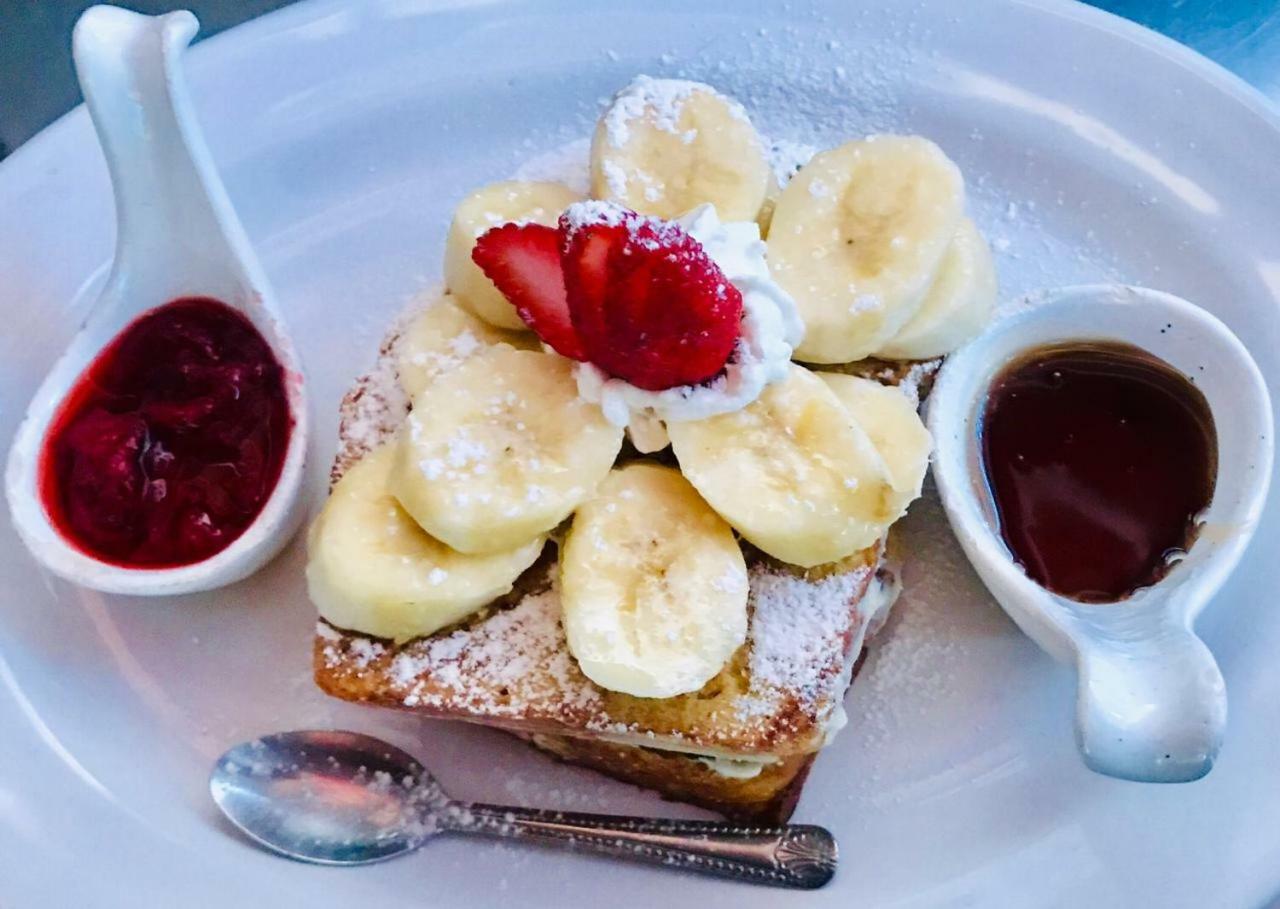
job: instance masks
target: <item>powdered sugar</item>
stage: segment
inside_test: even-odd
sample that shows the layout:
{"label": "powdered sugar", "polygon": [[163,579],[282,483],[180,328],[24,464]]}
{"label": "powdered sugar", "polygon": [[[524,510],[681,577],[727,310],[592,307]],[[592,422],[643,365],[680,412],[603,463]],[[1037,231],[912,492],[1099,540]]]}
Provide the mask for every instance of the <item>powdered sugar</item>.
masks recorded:
{"label": "powdered sugar", "polygon": [[643,223],[650,223],[656,227],[660,222],[656,219],[647,219],[642,216],[636,216],[623,207],[609,201],[589,199],[570,205],[562,215],[562,223],[571,238],[576,231],[592,225],[620,226],[629,224],[634,226]]}
{"label": "powdered sugar", "polygon": [[468,358],[480,350],[482,344],[471,331],[463,331],[449,341],[447,345],[451,354],[460,359]]}
{"label": "powdered sugar", "polygon": [[469,331],[464,331],[446,343],[446,350],[442,351],[416,350],[408,358],[408,362],[415,366],[426,368],[432,377],[448,372],[480,349],[483,344]]}
{"label": "powdered sugar", "polygon": [[931,378],[941,366],[942,358],[913,363],[904,375],[897,382],[898,389],[907,396],[914,406],[919,407],[921,400],[921,383]]}
{"label": "powdered sugar", "polygon": [[383,343],[372,371],[359,379],[343,399],[340,406],[339,447],[331,473],[331,482],[336,482],[345,470],[368,452],[388,440],[400,426],[409,410],[409,401],[398,380],[394,347],[409,317],[407,311],[397,319]]}
{"label": "powdered sugar", "polygon": [[668,221],[652,216],[637,213],[615,203],[602,200],[587,200],[570,205],[562,215],[562,223],[566,229],[567,239],[572,240],[576,233],[582,229],[595,226],[622,227],[628,231],[632,241],[649,250],[659,250],[666,244],[676,244],[683,239],[683,219],[679,222]]}
{"label": "powdered sugar", "polygon": [[843,640],[850,630],[850,603],[860,599],[870,568],[854,572],[839,573],[816,581],[788,574],[760,572],[753,573],[749,600],[756,612],[752,627],[753,641],[749,662],[754,700],[769,688],[796,693],[803,702],[811,706],[837,696],[831,685],[841,667],[844,654]]}
{"label": "powdered sugar", "polygon": [[[969,642],[998,634],[1008,622],[993,604],[976,604],[987,597],[953,536],[944,531],[946,517],[931,480],[910,513],[898,526],[903,549],[911,552],[912,560],[907,568],[906,591],[882,635],[878,637],[850,701],[849,710],[856,716],[861,738],[874,750],[891,742],[905,724],[919,721],[922,715],[944,709],[955,694],[955,678],[962,675],[974,655]],[[958,603],[964,604],[964,609],[948,608]]]}
{"label": "powdered sugar", "polygon": [[338,642],[343,639],[343,635],[323,621],[317,621],[315,625],[315,632],[318,637],[327,642]]}
{"label": "powdered sugar", "polygon": [[590,137],[574,140],[525,161],[515,171],[513,179],[524,181],[547,182],[559,182],[584,195],[589,192],[590,184],[589,171]]}
{"label": "powdered sugar", "polygon": [[632,121],[648,118],[657,128],[675,134],[684,100],[698,87],[696,83],[683,80],[655,79],[642,74],[616,94],[603,120],[607,140],[615,147],[623,147],[630,138],[630,125]]}
{"label": "powdered sugar", "polygon": [[623,721],[610,714],[605,693],[583,675],[569,652],[560,620],[559,593],[554,583],[452,633],[411,641],[395,649],[363,636],[338,633],[322,622],[316,627],[324,663],[341,672],[379,672],[403,706],[500,722],[505,718],[603,733],[622,741],[680,748],[715,747],[726,741],[743,753],[766,753],[786,703],[797,711],[786,720],[794,735],[821,745],[831,718],[838,713],[848,679],[846,674],[874,611],[875,599],[862,597],[872,569],[864,566],[814,581],[758,563],[744,576],[735,570],[716,581],[727,589],[748,585],[751,614],[747,637],[749,690],[731,702],[735,721],[671,732]]}
{"label": "powdered sugar", "polygon": [[731,99],[724,98],[712,87],[703,83],[677,79],[656,79],[642,74],[616,94],[603,119],[606,140],[614,147],[623,147],[630,139],[630,123],[644,118],[658,129],[677,135],[686,144],[696,139],[696,130],[680,130],[679,125],[684,103],[694,92],[703,92],[723,98],[732,114],[746,120],[747,116],[741,105]]}
{"label": "powdered sugar", "polygon": [[[628,179],[626,171],[616,162],[612,160],[605,160],[602,166],[602,171],[609,194],[617,198],[622,198],[626,197]],[[641,172],[637,172],[637,178],[641,177]]]}
{"label": "powdered sugar", "polygon": [[385,652],[384,646],[379,642],[364,638],[360,638],[352,641],[348,651],[357,667],[362,668],[366,666]]}
{"label": "powdered sugar", "polygon": [[779,187],[783,187],[792,179],[802,166],[810,160],[818,150],[814,145],[783,139],[775,139],[767,144],[767,158],[770,168]]}
{"label": "powdered sugar", "polygon": [[460,432],[446,441],[446,459],[450,467],[461,468],[471,464],[482,462],[491,456],[489,449],[484,445],[473,440],[463,433]]}
{"label": "powdered sugar", "polygon": [[726,593],[736,593],[748,588],[748,577],[737,568],[728,568],[724,574],[712,580],[712,586],[715,590]]}
{"label": "powdered sugar", "polygon": [[849,315],[857,315],[863,313],[877,310],[883,308],[884,302],[880,297],[872,294],[862,294],[854,296],[853,301],[848,308]]}
{"label": "powdered sugar", "polygon": [[469,709],[486,716],[526,716],[550,709],[567,716],[594,713],[601,699],[600,692],[583,677],[569,654],[560,624],[558,595],[552,588],[524,598],[512,608],[498,611],[485,621],[449,634],[415,641],[401,647],[391,662],[389,675],[406,707],[440,707],[465,703]]}

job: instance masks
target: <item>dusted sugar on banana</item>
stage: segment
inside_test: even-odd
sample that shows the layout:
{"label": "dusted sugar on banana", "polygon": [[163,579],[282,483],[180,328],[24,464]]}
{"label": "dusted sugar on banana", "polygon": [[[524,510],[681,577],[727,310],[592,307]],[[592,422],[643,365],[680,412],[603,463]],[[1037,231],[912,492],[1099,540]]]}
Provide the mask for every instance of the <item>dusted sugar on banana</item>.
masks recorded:
{"label": "dusted sugar on banana", "polygon": [[726,221],[753,221],[762,208],[771,177],[764,147],[743,106],[702,83],[640,76],[617,94],[597,125],[591,148],[591,195],[618,203],[638,212],[673,219],[702,204],[712,204]]}
{"label": "dusted sugar on banana", "polygon": [[870,438],[827,385],[809,370],[793,364],[786,380],[768,387],[760,398],[740,411],[694,422],[670,424],[668,430],[682,473],[721,516],[755,546],[780,560],[804,567],[832,562],[875,544],[897,516],[889,470]]}
{"label": "dusted sugar on banana", "polygon": [[400,641],[426,635],[457,622],[511,590],[517,578],[539,557],[546,537],[535,537],[514,548],[482,555],[462,555],[429,535],[403,510],[387,488],[395,448],[388,444],[364,456],[340,479],[309,532],[306,575],[309,595],[322,617],[336,627]]}
{"label": "dusted sugar on banana", "polygon": [[436,380],[414,399],[413,408],[398,441],[389,486],[401,505],[427,532],[460,552],[483,553],[507,549],[551,531],[592,495],[596,484],[609,472],[621,448],[623,431],[606,421],[597,408],[578,397],[570,361],[548,353],[494,347]]}
{"label": "dusted sugar on banana", "polygon": [[569,648],[586,677],[605,688],[645,698],[663,698],[696,691],[717,674],[746,639],[748,582],[745,560],[730,526],[715,513],[677,470],[640,461],[612,472],[576,514],[561,557],[561,598],[564,628]]}
{"label": "dusted sugar on banana", "polygon": [[919,311],[930,284],[959,225],[964,205],[964,181],[958,169],[936,145],[922,138],[885,135],[852,142],[817,154],[782,191],[775,208],[769,234],[769,258],[774,277],[796,300],[808,331],[796,354],[802,361],[818,363],[849,363],[872,355]]}
{"label": "dusted sugar on banana", "polygon": [[494,346],[503,345],[519,349],[539,350],[538,339],[532,333],[499,329],[457,305],[452,294],[445,294],[440,298],[432,301],[406,325],[395,345],[397,375],[402,389],[411,398],[416,396],[437,378],[448,373],[472,357]]}
{"label": "dusted sugar on banana", "polygon": [[996,305],[997,279],[990,249],[974,222],[963,215],[963,181],[956,167],[937,146],[922,137],[882,135],[852,142],[821,152],[792,168],[775,169],[776,185],[760,218],[766,230],[774,276],[795,297],[807,324],[807,338],[797,351],[797,359],[816,364],[845,364],[873,357],[891,360],[929,360],[948,354],[978,334],[989,321]]}

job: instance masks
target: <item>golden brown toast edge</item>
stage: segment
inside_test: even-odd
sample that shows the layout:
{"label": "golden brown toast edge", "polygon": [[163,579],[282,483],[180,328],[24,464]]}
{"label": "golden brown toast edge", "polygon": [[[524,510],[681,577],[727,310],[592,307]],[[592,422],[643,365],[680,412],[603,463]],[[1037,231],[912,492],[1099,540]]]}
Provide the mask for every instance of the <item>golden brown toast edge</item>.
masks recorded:
{"label": "golden brown toast edge", "polygon": [[763,768],[758,776],[742,779],[723,776],[693,758],[635,746],[627,746],[566,736],[534,735],[528,739],[533,746],[564,762],[594,770],[610,777],[658,792],[664,799],[691,804],[717,812],[735,821],[763,824],[785,823],[792,814],[817,753],[793,756]]}

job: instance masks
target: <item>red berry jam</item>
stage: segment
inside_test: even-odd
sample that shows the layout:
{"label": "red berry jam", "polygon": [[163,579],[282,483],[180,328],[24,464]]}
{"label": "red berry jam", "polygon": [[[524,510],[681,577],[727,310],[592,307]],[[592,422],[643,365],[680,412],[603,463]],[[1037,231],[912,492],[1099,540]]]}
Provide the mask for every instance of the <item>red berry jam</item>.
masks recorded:
{"label": "red berry jam", "polygon": [[243,315],[213,298],[181,298],[147,312],[129,325],[98,355],[74,385],[49,428],[41,455],[40,478],[42,501],[53,524],[65,538],[91,557],[124,567],[163,568],[193,564],[216,554],[237,539],[258,515],[279,479],[293,423],[286,396],[284,371],[266,340]]}

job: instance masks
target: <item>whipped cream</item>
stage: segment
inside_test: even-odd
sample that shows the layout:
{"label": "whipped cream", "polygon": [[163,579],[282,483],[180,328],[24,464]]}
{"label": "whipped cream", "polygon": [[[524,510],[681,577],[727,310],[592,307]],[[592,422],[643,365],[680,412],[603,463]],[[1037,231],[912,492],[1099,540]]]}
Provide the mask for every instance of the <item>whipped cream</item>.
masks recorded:
{"label": "whipped cream", "polygon": [[766,259],[766,247],[755,222],[721,222],[713,205],[706,204],[695,208],[675,221],[700,244],[743,297],[741,335],[723,373],[709,382],[655,391],[641,389],[588,363],[577,364],[575,372],[580,397],[600,405],[605,416],[614,425],[630,427],[633,443],[642,451],[654,451],[666,446],[666,437],[655,422],[687,422],[740,410],[758,398],[768,384],[784,379],[793,351],[803,338],[805,329],[794,300],[771,277]]}

